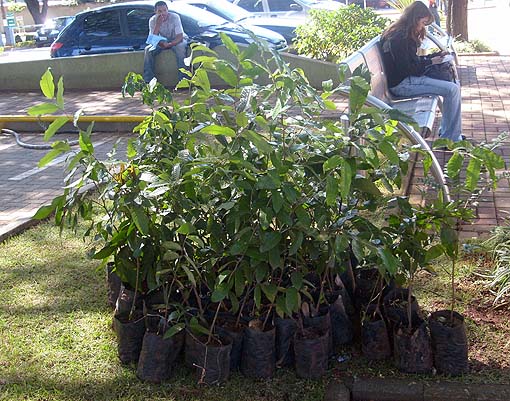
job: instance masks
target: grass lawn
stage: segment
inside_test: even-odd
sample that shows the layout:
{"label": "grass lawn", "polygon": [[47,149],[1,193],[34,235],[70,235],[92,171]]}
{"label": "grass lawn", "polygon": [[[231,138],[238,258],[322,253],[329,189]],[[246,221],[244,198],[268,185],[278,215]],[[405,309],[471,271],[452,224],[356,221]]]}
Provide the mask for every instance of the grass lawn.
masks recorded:
{"label": "grass lawn", "polygon": [[[0,400],[163,400],[322,400],[324,387],[332,377],[347,377],[361,375],[380,377],[408,377],[413,380],[437,380],[438,376],[411,376],[398,373],[389,362],[369,363],[361,356],[356,346],[344,349],[342,354],[350,357],[346,363],[333,362],[331,371],[323,380],[315,382],[298,380],[292,370],[279,370],[275,378],[269,381],[252,381],[236,373],[226,385],[219,387],[200,387],[194,384],[193,373],[181,368],[171,380],[161,385],[150,385],[137,380],[133,367],[122,367],[117,358],[115,335],[111,328],[112,313],[107,304],[104,272],[96,270],[98,262],[88,260],[85,256],[86,244],[71,232],[64,232],[61,238],[57,229],[49,223],[44,223],[0,245]],[[453,380],[469,382],[510,384],[510,311],[507,305],[498,309],[492,307],[491,296],[474,273],[488,264],[484,258],[464,258],[459,270],[459,311],[465,313],[470,343],[470,374]],[[418,300],[425,311],[447,306],[447,276],[441,275],[431,280],[431,276],[421,276]]]}

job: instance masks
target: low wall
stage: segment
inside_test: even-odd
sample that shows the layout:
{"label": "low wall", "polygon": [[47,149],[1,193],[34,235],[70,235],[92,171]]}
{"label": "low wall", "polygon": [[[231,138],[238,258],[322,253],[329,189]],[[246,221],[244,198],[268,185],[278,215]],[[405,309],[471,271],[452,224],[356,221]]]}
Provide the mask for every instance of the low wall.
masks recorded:
{"label": "low wall", "polygon": [[[143,52],[119,53],[50,59],[7,63],[0,63],[0,90],[19,91],[39,91],[39,84],[40,78],[47,68],[51,67],[53,75],[57,77],[63,76],[65,89],[89,89],[93,90],[110,89],[118,89],[123,85],[126,75],[130,72],[143,73]],[[322,81],[332,79],[336,85],[339,81],[338,68],[336,64],[318,61],[286,53],[281,54],[291,68],[302,68],[313,87],[320,88]],[[159,81],[168,87],[173,87],[177,82],[177,73],[174,53],[170,51],[165,51],[158,56],[156,62],[156,73]],[[221,45],[215,49],[220,58],[228,58],[230,53]],[[220,84],[217,78],[211,77],[211,83],[214,87]]]}

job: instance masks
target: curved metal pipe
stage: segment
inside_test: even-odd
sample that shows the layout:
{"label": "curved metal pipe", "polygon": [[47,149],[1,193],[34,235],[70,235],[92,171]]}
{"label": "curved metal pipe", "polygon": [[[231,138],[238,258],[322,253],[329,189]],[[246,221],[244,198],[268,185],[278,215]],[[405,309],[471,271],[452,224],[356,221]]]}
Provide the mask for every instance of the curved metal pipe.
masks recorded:
{"label": "curved metal pipe", "polygon": [[[413,145],[418,145],[431,156],[432,161],[431,170],[432,174],[440,186],[442,190],[444,201],[448,202],[451,200],[450,193],[442,168],[427,142],[413,128],[402,122],[398,122],[397,127]],[[368,95],[365,103],[370,106],[376,107],[380,109],[391,109],[392,107],[379,99],[371,95]],[[338,92],[347,98],[349,97],[350,89],[349,87],[338,88]]]}

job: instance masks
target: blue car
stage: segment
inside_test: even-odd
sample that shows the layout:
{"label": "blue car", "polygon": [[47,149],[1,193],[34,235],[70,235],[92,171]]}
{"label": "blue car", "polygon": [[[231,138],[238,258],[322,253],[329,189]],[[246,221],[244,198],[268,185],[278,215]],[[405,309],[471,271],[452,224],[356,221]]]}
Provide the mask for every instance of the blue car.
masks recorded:
{"label": "blue car", "polygon": [[[138,1],[111,5],[80,13],[76,15],[74,21],[63,30],[52,45],[50,51],[51,57],[62,57],[134,51],[140,51],[145,48],[148,31],[148,20],[154,13],[154,2]],[[185,32],[191,40],[200,42],[213,47],[221,44],[220,33],[226,33],[235,43],[248,44],[254,40],[245,29],[216,15],[182,2],[168,3],[169,11],[179,15]],[[252,30],[255,35],[267,41],[270,46],[277,50],[284,50],[288,47],[285,39],[277,33],[266,29],[259,28]]]}

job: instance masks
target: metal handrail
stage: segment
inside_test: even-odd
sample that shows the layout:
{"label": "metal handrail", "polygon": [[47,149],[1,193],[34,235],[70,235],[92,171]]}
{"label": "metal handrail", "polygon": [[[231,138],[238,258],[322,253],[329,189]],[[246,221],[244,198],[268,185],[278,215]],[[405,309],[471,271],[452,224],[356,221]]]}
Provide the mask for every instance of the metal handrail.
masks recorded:
{"label": "metal handrail", "polygon": [[[432,160],[431,170],[432,174],[441,188],[443,196],[443,201],[448,202],[451,200],[450,193],[442,168],[427,142],[410,126],[402,122],[398,121],[397,123],[397,127],[413,145],[419,145],[421,149],[428,153]],[[376,107],[380,109],[392,109],[392,107],[379,99],[369,94],[365,102],[366,105]],[[350,96],[350,87],[341,87],[337,89],[339,94],[347,98]]]}

